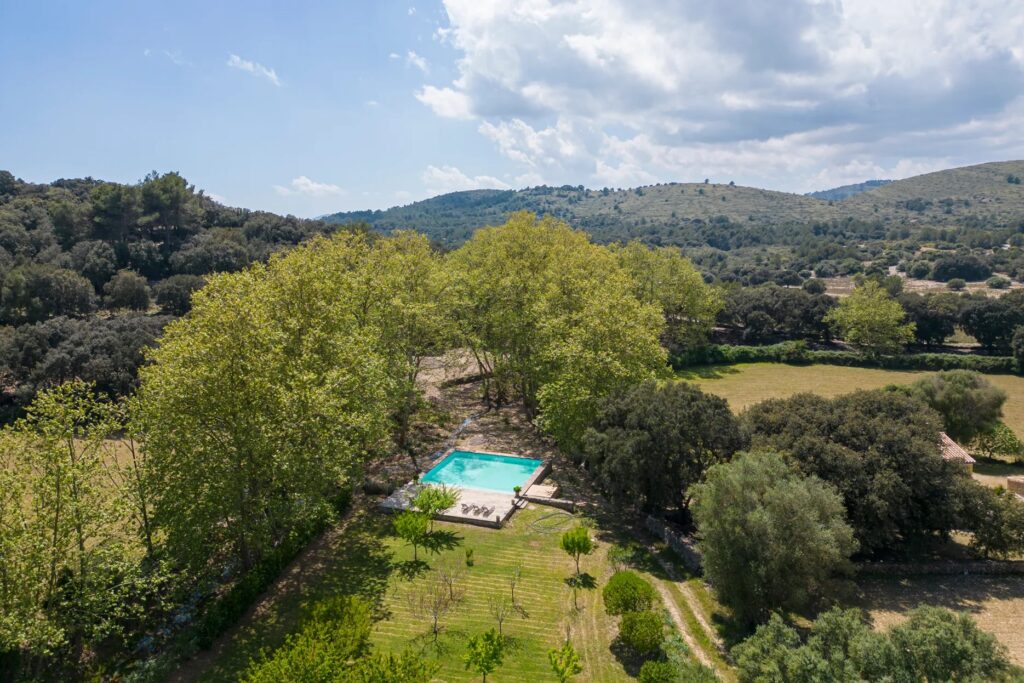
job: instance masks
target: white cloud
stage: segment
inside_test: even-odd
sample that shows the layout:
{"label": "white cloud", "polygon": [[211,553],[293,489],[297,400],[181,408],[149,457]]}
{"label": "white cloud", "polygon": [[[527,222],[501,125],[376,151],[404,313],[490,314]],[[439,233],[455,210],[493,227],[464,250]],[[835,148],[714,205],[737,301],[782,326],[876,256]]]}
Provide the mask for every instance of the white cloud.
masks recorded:
{"label": "white cloud", "polygon": [[509,2],[443,0],[449,21],[434,36],[457,52],[458,75],[450,82],[423,87],[415,96],[441,117],[476,121],[477,130],[525,174],[537,174],[554,182],[632,183],[714,176],[800,192],[837,179],[863,180],[857,173],[892,176],[947,164],[969,163],[1024,154],[1019,124],[1024,115],[1024,11],[1005,0],[788,0],[709,3],[704,0],[515,0]]}
{"label": "white cloud", "polygon": [[415,94],[418,100],[432,109],[436,115],[446,118],[463,119],[469,119],[473,117],[471,109],[471,98],[465,94],[450,88],[439,88],[427,85]]}
{"label": "white cloud", "polygon": [[408,16],[414,16],[416,13],[416,9],[414,6],[410,6],[407,11]]}
{"label": "white cloud", "polygon": [[366,106],[371,107],[378,107],[380,103],[376,100],[371,99],[365,102]]}
{"label": "white cloud", "polygon": [[322,197],[337,196],[343,194],[344,190],[337,185],[315,181],[303,175],[292,180],[288,186],[275,185],[274,189],[278,194],[283,196],[300,195],[311,197]]}
{"label": "white cloud", "polygon": [[389,58],[393,60],[396,60],[401,59],[401,55],[395,52],[391,52],[390,54],[389,52]]}
{"label": "white cloud", "polygon": [[227,62],[227,67],[238,69],[252,74],[265,79],[274,85],[280,87],[281,83],[277,75],[275,70],[253,61],[243,59],[237,55],[231,54]]}
{"label": "white cloud", "polygon": [[469,176],[456,167],[446,165],[440,166],[428,165],[421,177],[429,195],[435,195],[458,191],[478,189],[510,189],[511,186],[497,178],[485,175]]}
{"label": "white cloud", "polygon": [[405,61],[406,65],[410,65],[415,67],[425,74],[428,72],[428,65],[426,59],[411,50],[409,50],[406,55]]}
{"label": "white cloud", "polygon": [[168,50],[164,50],[163,53],[171,62],[177,66],[191,66],[192,63],[183,58],[180,52],[176,50],[172,51]]}

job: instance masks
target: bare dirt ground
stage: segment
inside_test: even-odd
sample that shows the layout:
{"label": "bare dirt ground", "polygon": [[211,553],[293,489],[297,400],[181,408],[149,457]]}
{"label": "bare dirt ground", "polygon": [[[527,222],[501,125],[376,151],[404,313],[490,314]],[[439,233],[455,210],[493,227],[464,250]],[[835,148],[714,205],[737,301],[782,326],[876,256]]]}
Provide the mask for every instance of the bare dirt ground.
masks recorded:
{"label": "bare dirt ground", "polygon": [[1024,576],[995,576],[967,575],[963,576],[928,576],[897,578],[862,579],[857,582],[861,593],[857,604],[869,612],[877,628],[884,628],[904,620],[909,611],[922,604],[944,607],[970,613],[982,629],[992,634],[1008,648],[1011,657],[1016,664],[1024,666]]}

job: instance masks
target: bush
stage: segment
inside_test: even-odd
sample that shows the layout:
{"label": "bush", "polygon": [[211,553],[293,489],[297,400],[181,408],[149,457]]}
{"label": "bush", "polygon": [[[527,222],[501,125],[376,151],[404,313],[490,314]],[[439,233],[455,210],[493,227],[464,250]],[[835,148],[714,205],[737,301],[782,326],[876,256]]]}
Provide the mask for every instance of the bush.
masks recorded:
{"label": "bush", "polygon": [[626,570],[614,573],[605,586],[602,593],[607,614],[617,615],[629,612],[637,612],[649,610],[657,599],[657,593],[650,583],[634,572]]}
{"label": "bush", "polygon": [[993,276],[986,281],[987,286],[992,289],[1005,289],[1010,288],[1011,282],[1008,278],[1001,276]]}
{"label": "bush", "polygon": [[950,290],[957,291],[962,291],[966,286],[966,281],[961,278],[954,278],[947,281],[947,286]]}
{"label": "bush", "polygon": [[623,614],[619,628],[619,637],[623,643],[638,654],[645,655],[652,653],[660,647],[665,639],[662,619],[659,615],[649,611],[631,612]]}
{"label": "bush", "polygon": [[674,665],[667,661],[647,661],[641,667],[638,678],[639,683],[679,683],[679,673]]}

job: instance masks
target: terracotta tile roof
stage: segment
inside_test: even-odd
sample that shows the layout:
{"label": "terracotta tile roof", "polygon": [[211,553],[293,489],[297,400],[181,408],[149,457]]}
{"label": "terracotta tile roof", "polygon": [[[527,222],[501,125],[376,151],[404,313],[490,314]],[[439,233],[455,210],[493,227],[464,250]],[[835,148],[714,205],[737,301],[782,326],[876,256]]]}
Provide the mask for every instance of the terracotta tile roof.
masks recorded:
{"label": "terracotta tile roof", "polygon": [[940,433],[941,439],[941,449],[943,458],[947,460],[958,460],[968,464],[974,464],[976,461],[958,444],[945,433]]}

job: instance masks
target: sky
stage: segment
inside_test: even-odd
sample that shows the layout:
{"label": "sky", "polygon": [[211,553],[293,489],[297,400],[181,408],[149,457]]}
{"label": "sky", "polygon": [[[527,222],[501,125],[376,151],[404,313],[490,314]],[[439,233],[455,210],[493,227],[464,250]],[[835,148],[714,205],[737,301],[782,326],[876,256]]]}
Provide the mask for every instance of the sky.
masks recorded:
{"label": "sky", "polygon": [[563,0],[334,1],[106,1],[0,0],[0,166],[33,183],[85,176],[134,183],[151,171],[178,171],[209,195],[229,205],[305,216],[393,206],[456,190],[572,184],[594,188],[711,180],[803,193],[873,178],[900,178],[949,167],[1024,157],[1024,13],[1018,0]]}

